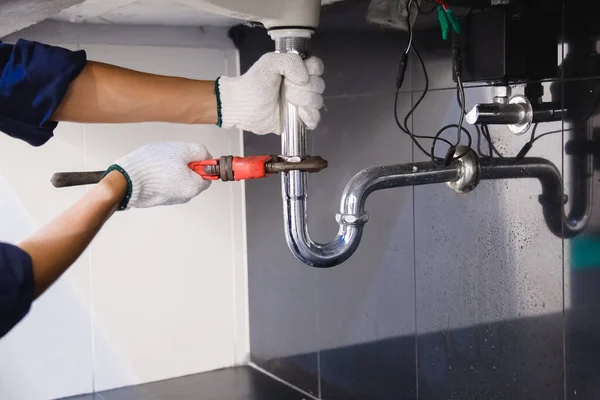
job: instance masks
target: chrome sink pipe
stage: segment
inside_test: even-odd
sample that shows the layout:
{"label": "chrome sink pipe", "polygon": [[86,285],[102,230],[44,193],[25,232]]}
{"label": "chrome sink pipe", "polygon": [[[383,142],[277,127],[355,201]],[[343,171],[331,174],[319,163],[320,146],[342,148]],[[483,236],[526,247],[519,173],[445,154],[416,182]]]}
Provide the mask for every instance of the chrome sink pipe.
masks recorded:
{"label": "chrome sink pipe", "polygon": [[[307,217],[307,172],[293,171],[282,174],[282,188],[284,223],[286,240],[292,253],[305,264],[320,268],[328,268],[341,264],[353,254],[359,245],[368,214],[364,210],[366,200],[372,192],[388,188],[423,185],[446,182],[456,193],[466,193],[474,189],[480,179],[502,179],[537,178],[542,186],[541,202],[546,223],[551,231],[559,237],[571,237],[581,232],[589,218],[589,212],[579,212],[580,207],[575,207],[570,216],[565,216],[564,209],[565,199],[560,173],[550,161],[539,158],[487,160],[480,161],[473,151],[469,150],[465,156],[451,162],[448,166],[440,167],[429,162],[372,167],[361,171],[348,182],[343,192],[339,212],[336,217],[339,227],[338,233],[333,240],[326,244],[316,243],[310,238]],[[306,130],[298,116],[298,109],[290,104],[283,106],[282,113],[285,128],[282,137],[282,156],[291,162],[298,161],[307,156]],[[310,35],[296,36],[295,30],[287,30],[291,36],[281,32],[276,35],[270,33],[275,41],[277,52],[293,52],[308,57]],[[456,152],[461,155],[465,149]]]}
{"label": "chrome sink pipe", "polygon": [[360,243],[364,225],[368,220],[368,215],[364,209],[365,202],[370,194],[374,191],[391,188],[457,181],[461,174],[457,161],[446,167],[439,168],[428,162],[420,163],[383,166],[370,168],[363,170],[354,176],[346,185],[341,198],[340,211],[336,216],[336,220],[339,225],[338,234],[331,242],[323,244],[314,242],[309,235],[307,216],[307,197],[305,193],[300,196],[292,196],[289,189],[294,185],[288,180],[284,184],[284,218],[286,237],[289,246],[294,255],[303,262],[313,267],[326,268],[335,266],[347,260],[355,251]]}
{"label": "chrome sink pipe", "polygon": [[[458,186],[462,186],[461,175],[463,160],[457,160],[446,167],[440,168],[430,163],[424,163],[384,166],[365,169],[353,177],[348,183],[343,193],[337,220],[340,226],[338,234],[331,242],[324,244],[314,242],[309,235],[307,220],[307,172],[293,171],[282,174],[282,187],[283,209],[286,240],[290,249],[299,260],[311,266],[323,268],[333,267],[345,261],[352,255],[359,245],[364,225],[368,218],[364,210],[364,205],[368,195],[374,191],[394,187],[456,181]],[[298,110],[294,105],[286,104],[281,111],[285,129],[282,135],[282,157],[291,162],[298,161],[307,156],[306,128],[298,117]],[[296,53],[305,58],[309,55],[310,34],[302,30],[289,29],[269,32],[275,43],[275,51],[282,53]]]}
{"label": "chrome sink pipe", "polygon": [[518,179],[531,178],[539,180],[543,191],[539,197],[544,219],[550,231],[557,236],[567,238],[574,237],[582,231],[589,219],[589,213],[579,213],[576,206],[568,216],[564,213],[565,198],[560,173],[553,163],[543,158],[527,158],[520,160],[513,158],[479,160],[471,149],[468,154],[447,166],[439,167],[429,162],[383,166],[364,169],[354,176],[346,185],[341,198],[340,211],[335,217],[339,227],[338,235],[330,242],[325,244],[315,243],[309,236],[307,220],[307,198],[306,193],[300,196],[290,196],[292,183],[284,178],[284,218],[286,238],[291,251],[300,260],[313,267],[326,268],[338,265],[348,259],[358,247],[368,215],[365,211],[365,203],[369,195],[374,191],[391,188],[432,184],[445,182],[458,193],[467,193],[476,187],[480,180]]}
{"label": "chrome sink pipe", "polygon": [[[573,198],[574,206],[569,214],[565,214],[564,207],[566,200],[563,190],[563,184],[560,173],[554,164],[544,158],[526,158],[522,160],[517,160],[513,158],[502,158],[504,159],[481,160],[480,171],[481,180],[516,179],[533,178],[540,182],[542,189],[542,193],[539,198],[546,224],[551,232],[561,238],[571,238],[582,232],[591,216],[591,199],[585,195],[581,198]],[[581,203],[586,205],[580,207]]]}

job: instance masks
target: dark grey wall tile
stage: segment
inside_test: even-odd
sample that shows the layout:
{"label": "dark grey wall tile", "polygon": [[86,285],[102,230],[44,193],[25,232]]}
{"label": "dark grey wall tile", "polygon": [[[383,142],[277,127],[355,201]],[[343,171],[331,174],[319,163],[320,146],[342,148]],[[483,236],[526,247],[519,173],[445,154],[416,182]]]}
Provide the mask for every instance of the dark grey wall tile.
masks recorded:
{"label": "dark grey wall tile", "polygon": [[[567,399],[594,398],[600,397],[600,364],[595,356],[600,349],[600,325],[596,316],[600,310],[600,298],[598,288],[600,284],[600,175],[598,171],[600,153],[597,143],[600,130],[600,121],[597,108],[600,89],[600,80],[585,80],[564,82],[565,105],[574,110],[570,115],[568,127],[575,130],[565,133],[565,139],[569,141],[566,148],[574,150],[575,154],[566,150],[565,159],[565,172],[569,177],[568,186],[578,188],[583,179],[577,166],[582,156],[576,150],[592,151],[595,157],[593,184],[592,216],[583,234],[570,240],[565,243],[565,281],[566,321],[565,334],[567,394]],[[583,146],[571,146],[577,139],[584,140],[587,134],[592,135],[596,143],[583,143]]]}
{"label": "dark grey wall tile", "polygon": [[[383,30],[378,32],[330,31],[319,31],[315,34],[313,44],[314,54],[323,60],[325,67],[324,77],[327,87],[325,97],[340,97],[345,96],[395,92],[396,78],[400,56],[406,43],[406,34],[394,31]],[[402,91],[410,91],[410,69],[406,75]]]}
{"label": "dark grey wall tile", "polygon": [[[246,183],[252,361],[311,393],[316,393],[319,367],[324,378],[320,388],[329,396],[340,397],[337,387],[358,371],[354,364],[342,369],[334,355],[318,364],[318,351],[404,335],[409,342],[414,334],[414,277],[412,231],[412,189],[390,191],[374,194],[367,204],[373,213],[359,251],[354,258],[335,270],[325,271],[313,270],[297,261],[287,248],[282,232],[283,226],[279,179],[273,178]],[[320,128],[309,135],[311,152],[329,159],[330,167],[321,173],[309,176],[309,220],[311,233],[317,241],[332,240],[337,230],[335,218],[343,185],[360,169],[374,165],[407,162],[413,157],[410,141],[388,122],[393,120],[394,86],[398,54],[397,32],[365,31],[329,31],[326,22],[313,41],[314,53],[323,58],[326,66],[326,108]],[[279,153],[280,139],[273,135],[261,136],[245,135],[245,154]],[[250,65],[271,43],[261,41],[260,50],[241,51],[243,69]],[[415,359],[414,346],[409,346],[407,352],[398,351],[399,361],[409,366]],[[411,94],[402,94],[399,113],[405,114],[411,103]],[[375,370],[379,364],[373,356],[370,364]],[[413,364],[411,382],[415,382]],[[378,366],[383,373],[386,363]]]}
{"label": "dark grey wall tile", "polygon": [[[280,181],[277,176],[266,179],[246,182],[246,197],[248,270],[251,353],[251,359],[261,367],[313,394],[318,394],[318,369],[316,352],[319,348],[318,331],[318,270],[312,269],[295,259],[289,250],[284,236]],[[280,140],[276,135],[259,136],[247,136],[245,138],[245,151],[246,155],[257,154],[279,154]],[[306,372],[300,375],[295,369],[287,368],[278,360],[285,359],[287,363],[294,362],[297,369]],[[296,358],[291,357],[308,353],[313,355]],[[314,186],[311,184],[309,193],[315,193]]]}
{"label": "dark grey wall tile", "polygon": [[419,399],[425,400],[450,399],[454,400],[473,399],[562,399],[564,387],[563,382],[563,361],[562,342],[563,315],[560,313],[528,318],[497,322],[419,335],[418,339],[419,369]]}
{"label": "dark grey wall tile", "polygon": [[[288,249],[283,233],[283,221],[281,201],[281,186],[279,177],[274,176],[267,179],[249,181],[245,183],[247,226],[248,271],[250,331],[251,360],[264,369],[314,395],[318,395],[318,340],[317,285],[318,271],[312,269],[295,259]],[[270,51],[272,44],[262,29],[245,29],[243,35],[250,35],[241,41],[240,57],[241,69],[245,72],[265,51]],[[257,135],[245,133],[244,138],[244,155],[265,154],[280,154],[281,138],[275,135]]]}
{"label": "dark grey wall tile", "polygon": [[[392,30],[373,29],[363,30],[344,30],[330,29],[325,14],[321,26],[316,32],[311,40],[312,54],[322,59],[325,66],[324,78],[327,86],[324,94],[326,98],[395,92],[396,76],[401,53],[406,43],[406,33]],[[232,31],[232,35],[242,50],[242,72],[248,67],[265,52],[273,51],[274,46],[272,41],[264,29],[237,28]],[[401,91],[410,91],[410,69],[406,75],[406,79]]]}
{"label": "dark grey wall tile", "polygon": [[[521,393],[516,398],[547,398],[542,393],[554,393],[556,386],[547,392],[526,377],[534,370],[546,379],[562,380],[562,325],[560,321],[550,324],[528,336],[514,331],[509,322],[526,316],[542,318],[549,314],[563,312],[562,240],[552,235],[546,226],[537,198],[540,193],[539,183],[531,180],[508,181],[482,182],[470,195],[458,196],[443,185],[415,188],[415,246],[418,349],[419,359],[419,393],[431,393],[430,398],[512,398],[506,393]],[[459,120],[454,89],[431,92],[414,116],[415,131],[420,134],[432,134],[441,126]],[[514,137],[504,128],[491,129],[498,148],[506,155],[516,154],[529,136]],[[560,166],[562,142],[560,135],[538,142],[531,155],[542,154]],[[467,102],[472,103],[489,99],[488,88],[467,89]],[[533,340],[540,346],[525,358],[523,350]],[[493,373],[490,361],[498,359],[498,373]],[[496,380],[495,376],[512,376],[516,374],[514,380]],[[538,133],[546,132],[552,124],[543,124]],[[527,368],[517,368],[519,362],[526,362]],[[454,138],[456,133],[450,130],[446,137]],[[532,356],[544,361],[530,362]],[[492,383],[486,387],[484,376]],[[493,330],[486,330],[489,324],[494,324]],[[472,326],[483,327],[471,331]]]}
{"label": "dark grey wall tile", "polygon": [[[375,341],[391,337],[414,335],[414,275],[412,231],[412,188],[399,189],[373,194],[366,206],[372,213],[361,245],[355,256],[337,268],[329,270],[310,269],[295,259],[287,247],[281,231],[283,224],[278,178],[247,182],[246,191],[248,224],[251,341],[252,359],[263,367],[311,392],[316,388],[307,371],[317,372],[316,351]],[[330,241],[338,231],[335,219],[342,190],[349,179],[361,169],[375,165],[409,162],[413,156],[410,141],[395,127],[383,122],[390,119],[394,98],[391,94],[328,99],[320,129],[310,135],[311,148],[329,161],[331,167],[309,178],[309,215],[310,231],[316,241]],[[272,136],[246,136],[246,154],[277,152],[280,138]],[[334,364],[336,377],[345,373],[334,360],[320,365],[322,376],[335,372],[327,369]],[[411,106],[411,94],[402,94],[399,103],[399,113],[404,115]],[[415,359],[414,346],[397,354],[407,364]],[[369,365],[376,369],[377,363],[375,357]],[[356,366],[347,365],[350,374]],[[382,371],[388,366],[382,363]]]}
{"label": "dark grey wall tile", "polygon": [[[321,363],[322,398],[329,400],[363,399],[386,400],[408,400],[417,399],[415,356],[415,336],[409,335],[385,339],[366,343],[321,351],[320,357]],[[344,395],[340,388],[351,395]],[[330,390],[331,385],[336,389]]]}
{"label": "dark grey wall tile", "polygon": [[[338,267],[318,272],[320,370],[322,381],[347,390],[361,398],[388,399],[391,394],[398,395],[397,388],[377,386],[375,376],[387,377],[402,373],[404,379],[414,386],[415,380],[414,358],[414,266],[412,218],[412,188],[401,188],[372,194],[366,205],[369,216],[361,244],[354,256]],[[339,211],[340,195],[348,180],[361,169],[374,166],[410,162],[412,158],[412,148],[409,139],[390,123],[394,99],[393,93],[380,95],[327,99],[327,110],[318,131],[314,135],[314,150],[329,160],[330,167],[312,178],[316,189],[310,192],[310,231],[318,241],[332,241],[337,231],[334,215]],[[391,347],[389,356],[405,367],[414,365],[407,370],[390,369],[389,363],[381,358],[381,352],[368,352],[360,345],[397,337],[404,337],[403,346]],[[400,94],[399,113],[404,115],[411,106],[411,94]],[[343,352],[329,351],[343,347],[347,350]],[[410,386],[405,388],[408,394],[412,390]]]}
{"label": "dark grey wall tile", "polygon": [[564,48],[563,77],[568,79],[581,78],[600,77],[600,47],[598,40],[600,36],[600,28],[597,21],[597,16],[600,15],[600,2],[593,0],[586,0],[574,2],[564,0]]}
{"label": "dark grey wall tile", "polygon": [[[366,205],[371,214],[360,249],[346,264],[329,271],[307,272],[291,258],[281,236],[273,234],[281,229],[279,183],[276,178],[248,184],[249,250],[255,254],[251,262],[251,316],[259,326],[252,333],[252,352],[263,352],[271,370],[276,369],[314,391],[317,370],[324,399],[366,398],[370,399],[415,398],[417,377],[420,398],[563,398],[565,373],[568,398],[592,398],[600,392],[596,383],[600,367],[593,357],[600,336],[593,318],[598,303],[593,288],[597,279],[594,268],[578,268],[582,252],[590,256],[589,248],[573,239],[564,249],[568,269],[563,266],[563,242],[547,230],[537,198],[541,189],[536,181],[484,182],[470,195],[458,196],[442,185],[414,189],[415,233],[411,235],[409,189],[398,189],[375,194]],[[379,44],[374,33],[332,32],[322,28],[315,38],[315,53],[325,58],[328,88],[323,123],[311,136],[311,150],[330,160],[330,168],[310,178],[310,230],[316,240],[331,240],[337,227],[333,220],[342,187],[359,168],[381,164],[409,162],[411,158],[410,144],[393,125],[391,106],[396,67],[394,34],[398,36],[398,54],[404,46],[403,34],[383,33]],[[443,125],[457,122],[459,113],[454,89],[432,91],[414,116],[414,133],[432,135]],[[420,33],[416,43],[422,45],[433,89],[453,88],[448,50],[442,41]],[[567,193],[574,186],[568,154],[563,168],[563,136],[560,132],[537,141],[529,155],[547,158],[565,172]],[[581,104],[572,109],[594,108],[597,88],[584,95],[576,82],[562,90],[560,83],[546,84],[546,99],[579,98]],[[497,149],[506,156],[514,156],[530,138],[530,133],[516,138],[503,126],[490,130]],[[571,76],[594,76],[596,52],[579,53],[585,46],[577,45]],[[246,153],[278,152],[279,138],[247,136]],[[467,106],[491,100],[489,87],[467,88]],[[300,332],[315,336],[314,341],[280,329],[277,321],[291,322]],[[561,129],[561,121],[539,125],[537,135]],[[424,86],[416,68],[411,75],[413,90]],[[293,349],[298,341],[304,344],[284,357],[287,333]],[[401,114],[407,110],[409,94],[401,95]],[[566,315],[566,354],[563,350],[564,307]],[[412,370],[411,356],[418,360],[418,378]],[[416,354],[413,348],[415,327],[418,334]],[[293,283],[276,281],[278,274],[285,280],[298,280]],[[454,140],[455,132],[447,131],[444,137]],[[476,131],[469,126],[476,148]],[[298,320],[282,315],[286,309]],[[590,234],[598,225],[592,219]],[[344,42],[357,42],[355,49]],[[273,296],[260,292],[273,289]],[[416,266],[408,262],[412,253]],[[261,316],[266,308],[271,316]],[[439,145],[439,156],[446,150]],[[396,208],[393,214],[382,211]],[[302,291],[308,296],[299,301]],[[562,370],[566,356],[567,371]]]}

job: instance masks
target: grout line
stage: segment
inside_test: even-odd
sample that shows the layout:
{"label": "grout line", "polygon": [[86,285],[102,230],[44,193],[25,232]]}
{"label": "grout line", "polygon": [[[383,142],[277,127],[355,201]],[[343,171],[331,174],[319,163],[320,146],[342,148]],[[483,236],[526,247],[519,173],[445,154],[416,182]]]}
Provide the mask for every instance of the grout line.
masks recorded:
{"label": "grout line", "polygon": [[[347,98],[368,97],[377,96],[385,94],[395,94],[396,90],[385,90],[362,93],[353,93],[333,95],[324,95],[324,100],[341,99]],[[562,78],[551,79],[543,80],[529,81],[526,83],[562,83],[595,80],[600,80],[600,76],[592,76],[590,77],[584,77]],[[488,84],[471,84],[465,83],[465,90],[477,88],[487,88],[491,86]],[[456,90],[456,87],[448,87],[444,86],[442,87],[434,88],[430,87],[427,92],[436,92],[441,91]],[[400,90],[399,94],[404,94],[422,92],[423,88],[416,87],[409,90]],[[520,86],[523,84],[519,84],[516,86]]]}
{"label": "grout line", "polygon": [[247,365],[254,369],[260,372],[274,380],[275,380],[295,390],[313,400],[320,400],[320,399],[301,389],[284,380],[273,374],[256,365],[255,363],[251,362]]}
{"label": "grout line", "polygon": [[317,313],[316,320],[316,326],[317,342],[319,343],[317,353],[317,389],[318,397],[322,398],[321,372],[321,345],[320,347],[321,339],[320,312],[320,279],[320,275],[318,272],[315,274],[317,279],[316,302],[317,300],[316,309]]}
{"label": "grout line", "polygon": [[[417,321],[418,323],[417,312],[417,273],[416,262],[417,258],[416,247],[416,232],[415,191],[415,186],[412,186],[412,211],[413,216],[412,220],[413,224],[413,258],[414,302],[414,312],[415,334],[415,378],[416,398],[419,399],[419,376],[418,353],[418,328]],[[412,161],[415,162],[415,146],[413,142],[411,147],[412,157]],[[414,115],[411,115],[411,122],[413,133],[414,131]],[[411,94],[411,105],[414,101],[414,94]]]}
{"label": "grout line", "polygon": [[[565,240],[563,234],[561,251],[562,265],[562,313],[563,317],[562,332],[563,369],[563,395],[564,399],[568,399],[567,392],[567,361],[566,338],[566,323],[567,323],[565,311]],[[562,44],[561,48],[562,56],[561,65],[564,64],[565,54],[565,0],[562,0],[562,17],[561,21],[562,27],[562,35],[561,40]],[[565,153],[565,121],[563,116],[561,123],[562,132],[561,133],[562,138],[561,167],[561,176],[564,177]],[[561,99],[563,109],[565,104],[565,95],[564,84],[562,84]],[[564,83],[564,65],[560,70],[561,77]],[[564,193],[565,187],[563,177],[562,182],[562,193]]]}
{"label": "grout line", "polygon": [[[250,356],[250,331],[249,304],[247,234],[246,184],[243,180],[240,191],[241,197],[241,219],[243,222],[242,227],[241,238],[236,238],[236,233],[235,219],[231,218],[232,238],[233,243],[242,242],[237,245],[243,249],[242,256],[232,257],[233,265],[233,278],[234,286],[233,301],[234,305],[233,309],[234,315],[234,356],[236,365],[247,362]],[[239,50],[235,49],[234,66],[231,65],[229,57],[225,56],[225,69],[229,75],[232,68],[235,75],[238,76],[241,70]],[[244,156],[244,130],[238,129],[238,136],[239,140],[236,153]],[[232,211],[234,206],[235,191],[232,184]],[[240,288],[239,284],[239,280],[243,280]],[[231,50],[224,50],[225,53]],[[243,335],[243,342],[240,341]],[[242,305],[243,309],[238,306]]]}

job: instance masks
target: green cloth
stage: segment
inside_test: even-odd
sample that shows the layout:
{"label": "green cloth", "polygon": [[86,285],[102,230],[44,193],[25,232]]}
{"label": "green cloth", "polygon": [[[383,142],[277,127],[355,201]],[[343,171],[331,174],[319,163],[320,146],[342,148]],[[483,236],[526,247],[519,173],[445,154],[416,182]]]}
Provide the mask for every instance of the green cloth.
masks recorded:
{"label": "green cloth", "polygon": [[571,252],[571,267],[573,270],[596,269],[600,269],[600,235],[584,235],[573,238],[570,242]]}

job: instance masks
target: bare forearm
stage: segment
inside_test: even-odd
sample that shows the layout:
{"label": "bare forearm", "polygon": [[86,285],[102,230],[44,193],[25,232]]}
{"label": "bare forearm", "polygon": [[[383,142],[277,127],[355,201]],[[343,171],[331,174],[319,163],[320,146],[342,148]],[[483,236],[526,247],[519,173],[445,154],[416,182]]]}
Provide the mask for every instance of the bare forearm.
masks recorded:
{"label": "bare forearm", "polygon": [[217,122],[217,107],[214,89],[214,82],[156,75],[144,73],[97,62],[88,62],[79,76],[72,82],[66,95],[58,108],[53,115],[53,120],[86,123],[123,123],[146,122],[166,122],[190,124],[213,124]]}
{"label": "bare forearm", "polygon": [[18,245],[31,256],[33,263],[33,270],[36,288],[35,292],[36,298],[40,295],[66,271],[68,267],[72,265],[83,252],[103,225],[113,214],[124,197],[127,189],[127,183],[124,177],[119,172],[113,171],[107,177],[80,200],[65,212]]}

